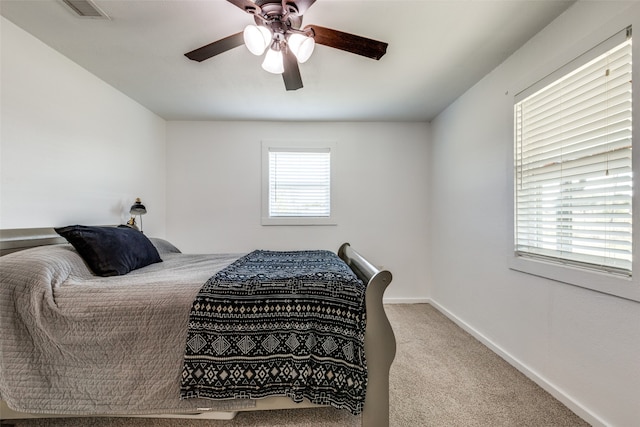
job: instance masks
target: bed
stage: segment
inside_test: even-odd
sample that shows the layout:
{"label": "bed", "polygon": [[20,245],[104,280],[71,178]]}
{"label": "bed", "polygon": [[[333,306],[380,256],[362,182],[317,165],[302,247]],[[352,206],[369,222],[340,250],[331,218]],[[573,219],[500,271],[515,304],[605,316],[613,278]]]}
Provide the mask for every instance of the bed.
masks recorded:
{"label": "bed", "polygon": [[[217,277],[229,277],[233,267],[257,257],[265,257],[265,251],[255,251],[248,254],[184,254],[164,239],[148,239],[162,260],[120,275],[104,277],[95,274],[75,248],[52,229],[1,230],[0,235],[0,321],[2,325],[0,393],[0,419],[8,419],[83,416],[127,416],[232,419],[239,411],[300,408],[335,403],[317,398],[313,404],[307,397],[300,404],[285,396],[235,399],[212,399],[184,391],[187,368],[185,343],[192,335],[194,308],[206,283]],[[364,426],[389,426],[389,370],[395,354],[395,339],[382,303],[384,292],[391,281],[391,273],[375,267],[346,242],[337,250],[337,257],[362,284],[366,318],[363,346],[366,363],[366,393],[363,397],[361,419]]]}

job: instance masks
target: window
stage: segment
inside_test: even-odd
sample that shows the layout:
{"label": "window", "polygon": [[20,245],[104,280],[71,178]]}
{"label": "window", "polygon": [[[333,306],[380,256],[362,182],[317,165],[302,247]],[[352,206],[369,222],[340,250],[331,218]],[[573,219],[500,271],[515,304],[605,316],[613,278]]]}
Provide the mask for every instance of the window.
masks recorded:
{"label": "window", "polygon": [[262,225],[326,225],[335,224],[332,213],[333,208],[332,204],[331,189],[333,183],[331,162],[332,154],[335,150],[333,143],[285,143],[263,142],[263,192]]}
{"label": "window", "polygon": [[630,277],[632,272],[632,43],[630,27],[515,97],[514,113],[515,126],[514,233],[516,258],[526,258],[553,264]]}

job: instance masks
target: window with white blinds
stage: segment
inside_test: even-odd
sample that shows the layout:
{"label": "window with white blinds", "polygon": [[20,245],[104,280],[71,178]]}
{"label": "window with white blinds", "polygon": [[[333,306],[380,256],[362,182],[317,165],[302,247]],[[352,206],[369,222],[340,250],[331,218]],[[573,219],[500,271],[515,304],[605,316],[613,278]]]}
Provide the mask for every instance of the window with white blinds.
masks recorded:
{"label": "window with white blinds", "polygon": [[289,225],[319,225],[332,223],[332,214],[331,191],[332,181],[331,162],[332,150],[330,145],[316,145],[305,143],[288,145],[284,144],[263,143],[263,163],[266,170],[263,176],[263,224],[268,225],[282,224]]}
{"label": "window with white blinds", "polygon": [[515,98],[515,250],[517,255],[631,276],[632,262],[632,42],[629,29],[602,45],[588,60],[570,70],[564,68],[561,76],[556,75]]}

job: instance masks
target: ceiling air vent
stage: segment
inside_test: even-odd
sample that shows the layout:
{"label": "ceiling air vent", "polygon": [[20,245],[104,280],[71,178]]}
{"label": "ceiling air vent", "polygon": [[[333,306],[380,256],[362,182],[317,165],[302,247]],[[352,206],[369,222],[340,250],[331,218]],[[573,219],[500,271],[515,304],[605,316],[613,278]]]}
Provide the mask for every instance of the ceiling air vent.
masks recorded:
{"label": "ceiling air vent", "polygon": [[85,18],[105,19],[109,19],[109,17],[95,5],[92,1],[88,0],[62,0],[62,2],[70,8],[74,13],[80,17]]}

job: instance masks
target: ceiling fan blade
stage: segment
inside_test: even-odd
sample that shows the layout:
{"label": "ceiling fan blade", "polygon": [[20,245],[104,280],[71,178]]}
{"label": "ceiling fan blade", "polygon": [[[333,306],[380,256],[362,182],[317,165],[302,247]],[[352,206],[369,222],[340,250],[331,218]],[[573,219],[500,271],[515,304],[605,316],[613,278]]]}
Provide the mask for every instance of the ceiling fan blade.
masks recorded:
{"label": "ceiling fan blade", "polygon": [[385,54],[388,44],[384,42],[374,40],[352,34],[315,25],[307,25],[304,30],[312,29],[315,34],[314,38],[316,43],[343,50],[352,53],[378,60]]}
{"label": "ceiling fan blade", "polygon": [[302,15],[314,4],[316,0],[294,0],[296,1],[282,0],[286,3],[294,3],[296,7],[298,10],[298,15]]}
{"label": "ceiling fan blade", "polygon": [[258,14],[261,12],[261,8],[252,1],[250,0],[226,0],[246,12],[252,14]]}
{"label": "ceiling fan blade", "polygon": [[239,46],[244,43],[243,32],[240,32],[214,42],[194,50],[185,54],[185,56],[192,60],[200,62]]}
{"label": "ceiling fan blade", "polygon": [[284,71],[282,75],[285,85],[287,91],[297,90],[303,87],[301,76],[297,60],[294,54],[288,49],[283,52],[283,59]]}

